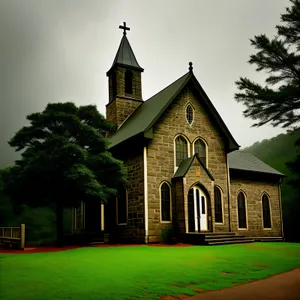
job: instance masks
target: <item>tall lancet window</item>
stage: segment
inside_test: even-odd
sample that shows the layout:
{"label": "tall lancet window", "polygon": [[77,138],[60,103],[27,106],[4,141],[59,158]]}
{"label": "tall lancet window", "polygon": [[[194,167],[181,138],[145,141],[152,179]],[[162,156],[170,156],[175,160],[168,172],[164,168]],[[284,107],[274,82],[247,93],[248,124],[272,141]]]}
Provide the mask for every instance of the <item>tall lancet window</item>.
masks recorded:
{"label": "tall lancet window", "polygon": [[268,196],[265,194],[263,194],[262,199],[262,204],[263,222],[263,227],[269,229],[271,228],[271,220],[270,205]]}
{"label": "tall lancet window", "polygon": [[206,158],[206,146],[205,142],[200,139],[198,139],[194,144],[194,153],[198,155],[203,164],[207,167]]}
{"label": "tall lancet window", "polygon": [[178,136],[175,141],[176,157],[176,167],[178,167],[182,161],[188,157],[188,145],[186,139],[181,136]]}
{"label": "tall lancet window", "polygon": [[161,186],[160,188],[161,202],[161,221],[164,222],[170,222],[171,220],[171,208],[172,210],[171,203],[171,190],[169,184],[168,185],[165,181]]}
{"label": "tall lancet window", "polygon": [[247,224],[246,207],[246,201],[245,196],[243,192],[239,192],[237,199],[238,213],[238,228],[241,229],[247,229]]}

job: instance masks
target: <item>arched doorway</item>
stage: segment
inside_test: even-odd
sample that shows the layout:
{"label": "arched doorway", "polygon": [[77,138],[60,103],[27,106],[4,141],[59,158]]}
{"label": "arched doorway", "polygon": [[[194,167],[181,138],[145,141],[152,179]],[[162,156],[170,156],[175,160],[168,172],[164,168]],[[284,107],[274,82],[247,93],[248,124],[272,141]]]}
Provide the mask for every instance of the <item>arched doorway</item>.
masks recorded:
{"label": "arched doorway", "polygon": [[208,204],[207,197],[203,190],[198,186],[194,186],[189,190],[188,197],[188,232],[194,232],[207,231],[208,229]]}

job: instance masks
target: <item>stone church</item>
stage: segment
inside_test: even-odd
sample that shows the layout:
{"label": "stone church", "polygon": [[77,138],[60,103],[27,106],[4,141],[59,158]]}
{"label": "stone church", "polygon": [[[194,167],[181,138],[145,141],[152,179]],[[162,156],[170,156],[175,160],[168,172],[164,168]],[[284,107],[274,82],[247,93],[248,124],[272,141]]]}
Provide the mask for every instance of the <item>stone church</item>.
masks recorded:
{"label": "stone church", "polygon": [[116,158],[123,160],[128,170],[128,178],[126,186],[120,187],[117,197],[106,203],[83,203],[73,210],[73,234],[94,234],[97,238],[105,237],[105,241],[116,242],[126,242],[149,243],[162,241],[162,234],[171,229],[177,240],[194,243],[215,243],[238,242],[268,239],[282,239],[283,235],[280,183],[284,175],[253,156],[238,150],[240,146],[229,131],[213,104],[193,73],[193,64],[189,63],[188,72],[146,101],[142,97],[142,74],[144,70],[139,64],[129,42],[126,34],[129,29],[124,22],[122,39],[111,67],[107,72],[109,91],[109,98],[106,107],[106,119],[117,126],[117,131],[109,136],[110,150]]}

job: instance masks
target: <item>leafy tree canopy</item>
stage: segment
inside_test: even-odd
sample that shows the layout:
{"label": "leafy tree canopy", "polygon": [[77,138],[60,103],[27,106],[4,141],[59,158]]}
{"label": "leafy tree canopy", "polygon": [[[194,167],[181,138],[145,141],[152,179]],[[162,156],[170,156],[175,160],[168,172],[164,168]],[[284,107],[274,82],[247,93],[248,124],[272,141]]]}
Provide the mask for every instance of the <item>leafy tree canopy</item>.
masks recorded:
{"label": "leafy tree canopy", "polygon": [[250,57],[249,63],[256,65],[256,71],[265,71],[269,74],[265,81],[265,86],[254,82],[247,78],[241,77],[236,83],[240,92],[235,94],[235,99],[239,102],[241,102],[247,107],[243,112],[245,116],[257,121],[254,125],[258,127],[270,122],[273,126],[280,126],[291,129],[299,127],[300,109],[300,0],[290,0],[292,5],[286,9],[286,13],[281,15],[281,25],[276,26],[277,30],[277,35],[272,39],[268,38],[265,34],[258,35],[251,39],[251,43],[258,52]]}
{"label": "leafy tree canopy", "polygon": [[99,199],[106,201],[115,193],[119,185],[124,183],[126,174],[125,168],[122,162],[114,158],[108,150],[108,142],[105,137],[107,132],[115,129],[113,125],[107,122],[103,116],[97,111],[96,106],[91,105],[77,107],[72,102],[48,104],[43,112],[30,114],[27,118],[30,122],[29,126],[22,127],[8,143],[18,151],[23,150],[22,157],[13,167],[3,172],[3,177],[5,181],[8,193],[14,201],[28,204],[32,207],[47,206],[56,211],[58,226],[62,227],[62,212],[63,208],[75,206],[82,200]]}

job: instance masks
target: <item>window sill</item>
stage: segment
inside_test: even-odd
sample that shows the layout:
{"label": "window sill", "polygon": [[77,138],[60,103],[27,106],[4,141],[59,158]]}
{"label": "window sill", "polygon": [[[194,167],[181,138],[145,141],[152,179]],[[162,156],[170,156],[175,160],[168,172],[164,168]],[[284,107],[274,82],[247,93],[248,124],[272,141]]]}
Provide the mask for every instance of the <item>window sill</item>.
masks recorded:
{"label": "window sill", "polygon": [[216,226],[221,225],[219,226],[226,224],[224,223],[215,222],[215,225],[218,225]]}
{"label": "window sill", "polygon": [[273,229],[271,228],[263,228],[263,230],[269,231]]}
{"label": "window sill", "polygon": [[165,224],[169,224],[173,222],[171,221],[160,221],[160,223]]}
{"label": "window sill", "polygon": [[119,223],[116,225],[125,226],[128,224],[126,223]]}
{"label": "window sill", "polygon": [[248,228],[239,228],[237,229],[243,231],[248,230]]}

